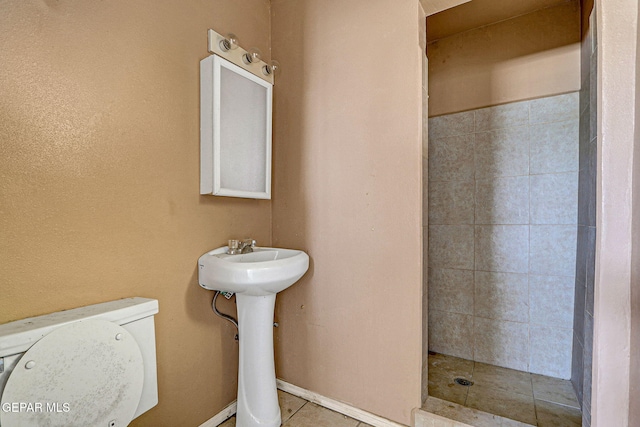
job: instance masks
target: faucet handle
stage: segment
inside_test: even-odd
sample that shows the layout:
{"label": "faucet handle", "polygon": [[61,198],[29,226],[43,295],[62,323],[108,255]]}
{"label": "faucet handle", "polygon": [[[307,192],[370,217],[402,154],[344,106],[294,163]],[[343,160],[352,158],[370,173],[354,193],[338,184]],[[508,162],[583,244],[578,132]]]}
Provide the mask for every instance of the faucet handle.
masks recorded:
{"label": "faucet handle", "polygon": [[228,248],[227,253],[232,255],[240,252],[240,241],[238,240],[228,240]]}
{"label": "faucet handle", "polygon": [[245,238],[243,242],[245,246],[250,246],[251,248],[255,248],[256,244],[257,244],[256,240],[249,238],[246,239]]}

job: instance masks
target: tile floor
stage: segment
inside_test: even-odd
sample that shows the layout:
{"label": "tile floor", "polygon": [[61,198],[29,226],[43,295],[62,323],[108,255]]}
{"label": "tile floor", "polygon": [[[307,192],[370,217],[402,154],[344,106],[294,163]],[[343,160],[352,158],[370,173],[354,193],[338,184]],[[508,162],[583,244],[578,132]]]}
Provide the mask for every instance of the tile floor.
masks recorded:
{"label": "tile floor", "polygon": [[[307,401],[296,396],[278,390],[278,394],[281,412],[283,427],[372,427],[367,424]],[[218,426],[220,427],[235,427],[235,415]]]}
{"label": "tile floor", "polygon": [[[429,353],[429,374],[428,395],[459,405],[449,405],[448,411],[460,405],[470,408],[507,418],[538,427],[580,427],[582,417],[573,389],[569,381],[518,371],[445,355]],[[456,376],[473,381],[473,385],[468,387],[458,385],[453,381]],[[425,407],[427,411],[433,412],[433,408]]]}

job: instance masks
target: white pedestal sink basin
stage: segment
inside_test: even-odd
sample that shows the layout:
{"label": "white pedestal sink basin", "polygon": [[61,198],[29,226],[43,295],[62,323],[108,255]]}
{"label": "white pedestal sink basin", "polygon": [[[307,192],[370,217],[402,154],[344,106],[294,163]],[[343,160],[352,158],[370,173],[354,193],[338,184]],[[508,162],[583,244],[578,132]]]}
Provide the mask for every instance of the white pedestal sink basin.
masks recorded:
{"label": "white pedestal sink basin", "polygon": [[199,285],[205,289],[232,292],[236,293],[236,300],[238,313],[239,345],[239,361],[236,427],[277,427],[281,425],[281,417],[277,394],[273,347],[273,322],[276,293],[285,289],[297,282],[307,271],[309,263],[309,256],[304,251],[275,248],[254,248],[254,252],[233,255],[227,254],[227,247],[221,247],[199,257]]}

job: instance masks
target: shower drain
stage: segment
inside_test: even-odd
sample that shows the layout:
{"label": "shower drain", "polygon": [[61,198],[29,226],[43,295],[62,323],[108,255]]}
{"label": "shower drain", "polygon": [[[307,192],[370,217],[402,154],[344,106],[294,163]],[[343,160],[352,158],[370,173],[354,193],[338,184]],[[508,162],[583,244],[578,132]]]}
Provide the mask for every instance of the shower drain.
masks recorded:
{"label": "shower drain", "polygon": [[469,380],[462,378],[456,378],[455,377],[454,382],[462,386],[468,387],[473,385],[473,382]]}

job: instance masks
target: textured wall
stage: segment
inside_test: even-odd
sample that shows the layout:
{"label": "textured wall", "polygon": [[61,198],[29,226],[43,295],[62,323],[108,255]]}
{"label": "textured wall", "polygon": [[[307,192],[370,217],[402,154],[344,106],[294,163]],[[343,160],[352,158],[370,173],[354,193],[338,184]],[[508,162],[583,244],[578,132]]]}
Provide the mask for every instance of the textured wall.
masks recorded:
{"label": "textured wall", "polygon": [[131,296],[159,298],[160,312],[156,318],[159,394],[160,404],[133,424],[152,426],[194,426],[206,420],[234,399],[237,355],[233,329],[210,312],[211,293],[198,288],[196,281],[196,260],[203,252],[223,244],[227,238],[253,236],[260,243],[270,243],[270,202],[199,196],[199,60],[206,56],[206,29],[236,33],[244,46],[256,46],[269,56],[270,24],[268,0],[228,0],[171,2],[137,1],[86,2],[35,0],[4,0],[0,17],[0,190],[0,290],[0,322]]}
{"label": "textured wall", "polygon": [[435,116],[511,102],[577,91],[580,89],[580,19],[578,2],[574,0],[566,3],[460,33],[434,41],[428,39],[429,74],[429,116]]}
{"label": "textured wall", "polygon": [[578,92],[431,118],[429,128],[429,347],[433,351],[524,371],[569,379],[571,359],[578,182]]}
{"label": "textured wall", "polygon": [[411,409],[420,406],[421,350],[421,59],[418,34],[418,3],[410,0],[352,1],[272,0],[273,56],[281,62],[283,71],[275,87],[273,245],[305,249],[311,257],[310,270],[301,281],[279,295],[277,305],[276,359],[278,376],[297,385],[409,425]]}
{"label": "textured wall", "polygon": [[640,307],[638,303],[638,261],[636,244],[639,230],[635,176],[640,166],[640,157],[634,156],[638,143],[637,134],[638,52],[638,2],[631,0],[596,0],[597,22],[597,147],[596,250],[594,320],[594,333],[592,419],[593,427],[640,425],[637,411],[638,391],[634,383],[638,374],[632,369],[636,366],[639,349],[636,343]]}

